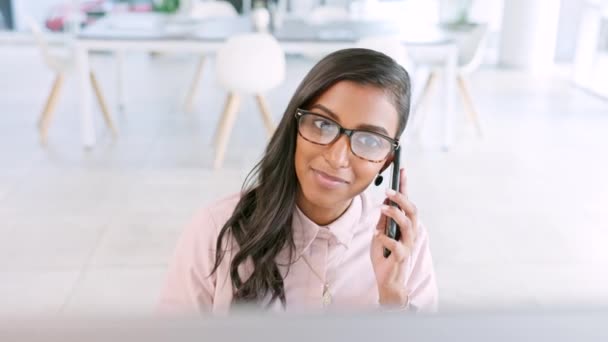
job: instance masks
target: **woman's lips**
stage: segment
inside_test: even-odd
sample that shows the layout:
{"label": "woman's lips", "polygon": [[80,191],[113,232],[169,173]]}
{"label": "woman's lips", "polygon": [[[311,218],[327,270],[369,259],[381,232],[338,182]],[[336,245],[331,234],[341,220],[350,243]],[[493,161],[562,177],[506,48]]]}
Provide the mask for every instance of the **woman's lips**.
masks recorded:
{"label": "woman's lips", "polygon": [[321,171],[314,169],[312,169],[314,176],[314,177],[319,184],[324,187],[329,188],[335,188],[344,185],[348,184],[349,183],[345,180],[341,178],[333,176]]}

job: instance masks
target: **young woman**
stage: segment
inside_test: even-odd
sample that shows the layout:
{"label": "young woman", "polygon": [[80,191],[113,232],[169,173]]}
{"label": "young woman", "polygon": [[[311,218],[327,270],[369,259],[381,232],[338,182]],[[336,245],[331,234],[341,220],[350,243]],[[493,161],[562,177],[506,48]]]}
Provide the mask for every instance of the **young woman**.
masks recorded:
{"label": "young woman", "polygon": [[[435,311],[437,303],[437,289],[427,233],[421,224],[415,206],[408,198],[405,171],[400,169],[401,184],[399,192],[387,191],[386,204],[374,203],[365,191],[372,182],[381,183],[380,173],[390,166],[401,134],[405,128],[410,108],[410,82],[406,70],[384,54],[366,49],[345,49],[330,54],[313,67],[296,90],[263,156],[246,181],[242,192],[220,200],[202,210],[181,236],[168,272],[168,279],[161,296],[160,311],[177,313],[208,312],[218,314],[226,313],[238,303],[255,305],[265,309],[295,311],[324,310],[365,310],[376,309]],[[402,238],[397,242],[383,234],[387,218],[392,218],[398,224]],[[388,200],[394,201],[400,208],[387,206]],[[392,252],[388,258],[383,256],[384,247]]]}

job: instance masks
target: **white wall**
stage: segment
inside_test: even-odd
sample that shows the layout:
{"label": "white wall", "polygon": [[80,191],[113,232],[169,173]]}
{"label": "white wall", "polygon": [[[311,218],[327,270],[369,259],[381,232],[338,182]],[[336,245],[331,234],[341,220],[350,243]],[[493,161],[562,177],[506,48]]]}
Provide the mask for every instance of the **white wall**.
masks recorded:
{"label": "white wall", "polygon": [[555,60],[559,62],[572,62],[574,57],[574,53],[576,46],[577,35],[581,19],[582,12],[584,5],[584,0],[561,0],[561,6],[558,30],[558,37],[555,54]]}
{"label": "white wall", "polygon": [[501,65],[527,69],[534,71],[544,72],[550,70],[554,61],[560,10],[560,2],[556,0],[506,0],[503,12],[503,22],[500,40],[499,60]]}
{"label": "white wall", "polygon": [[[555,60],[558,62],[572,62],[574,55],[577,34],[582,10],[585,0],[554,0],[561,2],[560,7],[557,41],[555,49]],[[510,0],[474,0],[471,16],[474,21],[484,21],[490,23],[490,31],[495,34],[501,31],[502,27],[502,18],[504,2]],[[496,41],[500,37],[495,37]]]}
{"label": "white wall", "polygon": [[489,64],[495,64],[497,60],[500,35],[500,33],[502,26],[502,15],[504,3],[505,0],[474,0],[470,15],[470,19],[475,22],[483,22],[488,24],[489,31],[488,36],[488,40],[484,57],[485,62]]}
{"label": "white wall", "polygon": [[501,26],[502,22],[502,13],[504,2],[504,0],[474,0],[473,5],[470,16],[473,21],[483,22],[488,23],[490,32],[496,32],[500,31]]}

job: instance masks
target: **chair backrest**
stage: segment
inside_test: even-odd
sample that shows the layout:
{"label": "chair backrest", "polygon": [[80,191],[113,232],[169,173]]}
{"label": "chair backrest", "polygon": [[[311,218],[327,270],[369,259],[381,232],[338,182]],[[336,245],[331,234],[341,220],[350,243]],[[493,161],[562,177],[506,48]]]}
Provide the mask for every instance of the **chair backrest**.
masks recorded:
{"label": "chair backrest", "polygon": [[333,6],[318,6],[312,10],[310,14],[307,19],[311,23],[316,24],[320,24],[329,22],[334,21],[344,21],[349,20],[350,16],[349,12],[345,8],[341,7]]}
{"label": "chair backrest", "polygon": [[238,16],[238,12],[236,10],[233,5],[226,1],[196,1],[191,4],[191,11],[190,13],[191,17],[198,19],[206,19],[215,18],[234,17]]}
{"label": "chair backrest", "polygon": [[476,24],[472,31],[466,35],[461,39],[458,40],[459,56],[459,65],[461,72],[468,73],[477,69],[481,64],[483,62],[484,52],[486,48],[488,35],[488,24]]}
{"label": "chair backrest", "polygon": [[360,48],[366,48],[381,52],[394,59],[398,63],[403,66],[406,70],[411,71],[413,67],[413,64],[408,55],[406,48],[397,36],[369,36],[361,39],[357,42],[356,46]]}
{"label": "chair backrest", "polygon": [[58,61],[54,58],[50,52],[49,45],[45,37],[43,30],[33,17],[27,16],[24,19],[31,32],[38,47],[45,63],[51,68],[56,69],[59,67]]}
{"label": "chair backrest", "polygon": [[220,85],[227,90],[233,92],[256,93],[262,93],[279,85],[285,79],[285,55],[279,43],[272,35],[265,33],[246,33],[230,37],[219,49],[216,56],[217,78]]}

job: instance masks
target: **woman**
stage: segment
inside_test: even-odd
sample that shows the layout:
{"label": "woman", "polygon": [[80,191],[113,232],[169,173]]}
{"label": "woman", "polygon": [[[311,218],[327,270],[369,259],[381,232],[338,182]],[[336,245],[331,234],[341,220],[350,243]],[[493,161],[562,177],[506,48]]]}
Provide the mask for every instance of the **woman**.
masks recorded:
{"label": "woman", "polygon": [[[180,238],[160,303],[160,311],[181,313],[196,312],[227,313],[234,304],[251,304],[275,310],[365,309],[386,308],[393,310],[413,309],[434,311],[437,303],[437,290],[427,234],[420,222],[415,207],[407,197],[406,176],[402,168],[400,192],[388,191],[384,206],[375,202],[364,192],[373,181],[381,183],[381,173],[390,165],[401,134],[405,128],[410,108],[410,82],[407,72],[392,59],[381,53],[365,49],[345,49],[330,54],[313,67],[295,92],[261,160],[253,170],[240,193],[218,201],[201,211]],[[383,234],[387,217],[395,220],[403,237],[397,242]],[[387,205],[389,199],[398,204],[401,210]],[[388,258],[383,257],[384,247],[392,252]]]}

